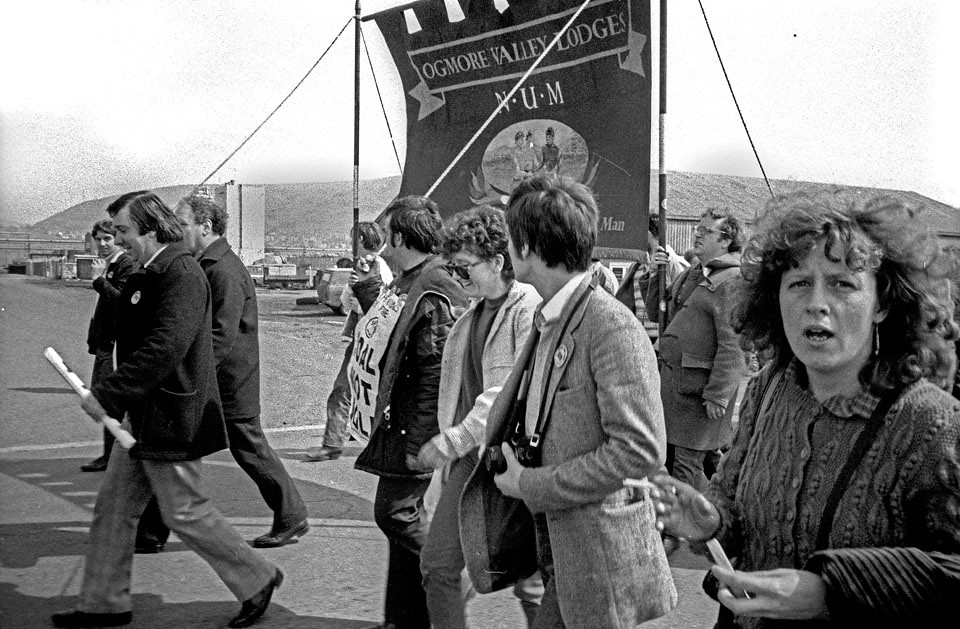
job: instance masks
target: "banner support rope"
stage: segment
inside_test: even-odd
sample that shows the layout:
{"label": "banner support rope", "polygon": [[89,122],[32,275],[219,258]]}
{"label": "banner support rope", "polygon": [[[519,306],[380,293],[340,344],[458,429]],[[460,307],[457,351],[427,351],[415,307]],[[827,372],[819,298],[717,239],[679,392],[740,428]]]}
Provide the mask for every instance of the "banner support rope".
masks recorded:
{"label": "banner support rope", "polygon": [[387,114],[378,83],[368,48],[363,31],[361,26],[360,32],[362,41],[367,58],[374,84],[384,117],[385,121],[397,162],[399,171],[402,176],[403,169],[390,123]]}
{"label": "banner support rope", "polygon": [[208,175],[193,189],[195,190],[209,181],[234,155],[240,151],[243,147],[276,113],[297,90],[305,81],[330,50],[342,34],[354,19],[351,17],[327,48],[307,72],[287,95],[267,117],[241,142],[239,146],[235,149]]}

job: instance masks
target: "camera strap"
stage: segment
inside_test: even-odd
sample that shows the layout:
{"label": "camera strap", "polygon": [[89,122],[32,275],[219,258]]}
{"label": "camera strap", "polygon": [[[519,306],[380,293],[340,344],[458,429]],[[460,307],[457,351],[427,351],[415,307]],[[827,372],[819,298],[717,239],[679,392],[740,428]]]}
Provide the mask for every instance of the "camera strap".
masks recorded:
{"label": "camera strap", "polygon": [[[548,367],[545,371],[546,375],[540,394],[539,414],[534,432],[529,436],[529,445],[534,448],[538,448],[549,423],[550,415],[543,412],[546,406],[546,400],[554,370]],[[574,313],[582,307],[598,285],[598,278],[594,277],[585,291],[579,297],[570,310],[558,334],[555,338],[558,343],[562,342]],[[523,423],[525,418],[520,418],[520,422],[515,429],[515,434],[520,437],[524,436]],[[536,354],[535,350],[533,359],[528,368],[532,377]],[[525,399],[529,389],[529,382],[527,382],[527,390],[523,392]]]}

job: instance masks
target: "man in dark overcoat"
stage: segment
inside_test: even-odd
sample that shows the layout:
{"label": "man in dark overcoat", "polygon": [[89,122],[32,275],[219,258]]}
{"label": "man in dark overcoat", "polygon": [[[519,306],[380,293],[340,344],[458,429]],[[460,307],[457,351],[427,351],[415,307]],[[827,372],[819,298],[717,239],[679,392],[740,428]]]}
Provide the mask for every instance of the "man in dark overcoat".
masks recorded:
{"label": "man in dark overcoat", "polygon": [[271,531],[252,540],[255,547],[278,547],[294,541],[308,531],[307,509],[292,479],[264,435],[260,418],[260,372],[257,298],[254,284],[245,266],[225,238],[228,217],[226,210],[205,196],[194,194],[181,201],[176,210],[187,246],[198,260],[210,284],[213,303],[212,329],[214,354],[217,366],[217,380],[226,423],[229,446],[234,459],[255,483],[274,516]]}
{"label": "man in dark overcoat", "polygon": [[174,213],[155,195],[146,191],[124,194],[107,209],[117,230],[117,239],[143,266],[129,279],[120,298],[117,333],[118,368],[84,395],[83,408],[92,418],[128,417],[128,428],[138,442],[129,450],[114,448],[95,508],[77,609],[52,615],[56,627],[102,627],[128,624],[132,619],[130,581],[137,521],[152,494],[156,495],[163,518],[173,531],[210,565],[243,605],[228,627],[247,627],[265,612],[274,590],[283,580],[282,573],[255,553],[201,492],[201,458],[227,446],[223,413],[218,393],[211,333],[211,301],[209,285],[200,266],[181,242],[182,233]]}

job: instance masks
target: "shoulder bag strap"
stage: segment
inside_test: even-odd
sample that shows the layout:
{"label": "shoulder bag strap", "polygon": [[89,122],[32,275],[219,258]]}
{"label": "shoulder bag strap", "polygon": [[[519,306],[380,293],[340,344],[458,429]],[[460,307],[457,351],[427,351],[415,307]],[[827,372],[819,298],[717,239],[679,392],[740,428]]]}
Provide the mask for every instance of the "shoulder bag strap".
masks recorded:
{"label": "shoulder bag strap", "polygon": [[885,394],[881,399],[854,445],[852,450],[840,473],[834,486],[827,500],[818,531],[815,550],[823,550],[828,547],[830,534],[832,530],[834,517],[840,501],[846,490],[852,475],[861,462],[867,451],[871,446],[884,423],[884,418],[900,394],[900,390],[894,390]]}

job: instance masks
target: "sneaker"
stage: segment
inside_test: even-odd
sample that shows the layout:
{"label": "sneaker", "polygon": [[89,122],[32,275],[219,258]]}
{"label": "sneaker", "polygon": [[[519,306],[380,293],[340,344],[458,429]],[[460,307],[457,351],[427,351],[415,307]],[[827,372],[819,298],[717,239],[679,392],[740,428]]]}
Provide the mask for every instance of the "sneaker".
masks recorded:
{"label": "sneaker", "polygon": [[305,457],[306,461],[312,461],[317,462],[330,460],[334,460],[340,457],[342,453],[342,449],[328,446],[324,446],[319,448],[311,448],[307,453]]}

